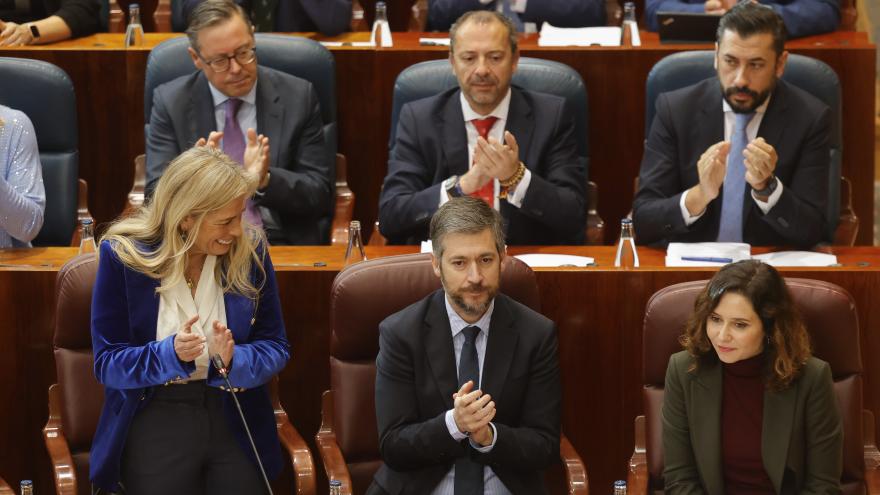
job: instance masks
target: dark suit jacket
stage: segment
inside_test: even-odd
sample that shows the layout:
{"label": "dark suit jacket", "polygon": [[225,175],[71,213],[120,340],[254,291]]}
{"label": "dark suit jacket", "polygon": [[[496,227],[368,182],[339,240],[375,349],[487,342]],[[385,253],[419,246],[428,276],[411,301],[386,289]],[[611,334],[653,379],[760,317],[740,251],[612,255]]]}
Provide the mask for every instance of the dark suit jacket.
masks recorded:
{"label": "dark suit jacket", "polygon": [[441,290],[389,317],[380,324],[380,349],[376,364],[376,409],[381,454],[384,464],[376,474],[370,493],[408,494],[427,494],[441,481],[458,457],[469,456],[480,464],[490,465],[501,481],[514,494],[546,494],[541,471],[559,458],[561,384],[559,378],[556,330],[553,322],[504,295],[496,296],[483,368],[481,390],[491,395],[496,404],[496,443],[491,452],[483,454],[470,447],[467,440],[460,443],[452,439],[446,427],[445,412],[453,407],[452,395],[458,388],[452,336],[444,301],[445,292]]}
{"label": "dark suit jacket", "polygon": [[[511,245],[566,244],[582,244],[585,224],[585,159],[577,155],[574,121],[562,97],[526,91],[513,87],[506,128],[519,143],[519,157],[533,174],[521,208],[517,208],[504,201],[500,202],[507,243]],[[451,176],[464,174],[469,170],[467,138],[458,88],[431,97],[408,103],[401,109],[396,138],[390,152],[388,171],[380,198],[379,220],[381,232],[392,243],[414,243],[427,239],[427,228],[431,217],[439,206],[441,182]]]}
{"label": "dark suit jacket", "polygon": [[[760,3],[773,7],[782,17],[789,37],[793,38],[829,32],[836,30],[840,22],[840,11],[839,0],[760,0]],[[645,7],[645,17],[648,28],[652,31],[658,31],[657,12],[690,12],[703,13],[705,0],[646,0]]]}
{"label": "dark suit jacket", "polygon": [[[681,194],[699,182],[697,162],[708,147],[724,139],[724,119],[719,81],[713,77],[692,86],[662,94],[657,98],[656,113],[646,144],[639,177],[640,182],[633,206],[633,219],[637,242],[641,244],[664,244],[668,242],[690,242],[713,241],[717,238],[724,190],[708,206],[703,216],[690,226],[686,226],[679,205]],[[825,230],[825,216],[828,188],[829,144],[831,120],[829,108],[811,95],[780,80],[773,94],[757,134],[774,147],[779,157],[775,172],[785,188],[777,204],[765,216],[755,203],[747,183],[743,196],[743,240],[753,245],[779,245],[810,248],[821,240]]]}
{"label": "dark suit jacket", "polygon": [[[547,22],[558,27],[573,27],[602,26],[606,24],[605,0],[529,0],[525,12],[519,15],[522,22],[535,22],[540,29],[540,23]],[[429,8],[427,29],[437,31],[448,31],[452,24],[464,13],[473,10],[497,9],[495,2],[484,5],[478,0],[429,0]]]}
{"label": "dark suit jacket", "polygon": [[99,0],[30,0],[30,5],[20,9],[13,1],[9,6],[9,10],[0,5],[0,20],[8,22],[24,23],[38,21],[53,15],[60,17],[71,30],[71,39],[91,34],[101,29],[101,4]]}
{"label": "dark suit jacket", "polygon": [[[352,12],[352,0],[277,0],[276,8],[274,14],[274,32],[319,32],[328,36],[335,36],[349,29]],[[205,0],[183,0],[183,21],[187,22],[190,14],[194,8]],[[248,12],[252,11],[253,0],[235,0],[235,2],[243,7]]]}
{"label": "dark suit jacket", "polygon": [[[270,179],[264,195],[254,197],[261,211],[269,241],[273,244],[323,244],[326,234],[318,221],[331,213],[333,194],[332,182],[334,174],[324,142],[322,120],[316,91],[308,81],[262,66],[258,70],[256,98],[257,114],[257,131],[267,136],[270,144]],[[153,95],[153,105],[146,148],[147,194],[151,195],[159,178],[169,162],[201,138],[216,130],[213,102],[207,79],[202,71],[181,77],[157,87]]]}
{"label": "dark suit jacket", "polygon": [[[842,468],[843,428],[833,388],[831,370],[827,363],[810,357],[798,379],[782,392],[764,391],[762,438],[762,455],[764,468],[777,494],[822,494],[839,493]],[[664,478],[666,494],[695,494],[720,495],[724,493],[721,445],[721,414],[723,386],[723,369],[720,363],[702,367],[695,373],[687,372],[693,358],[684,350],[671,356],[666,376],[662,415],[663,419]]]}
{"label": "dark suit jacket", "polygon": [[[195,370],[194,362],[181,363],[174,350],[174,337],[156,340],[159,297],[155,292],[160,282],[132,269],[121,262],[107,241],[101,243],[98,270],[94,286],[92,305],[92,339],[96,379],[104,386],[105,399],[90,453],[90,478],[95,486],[113,492],[120,477],[120,461],[130,425],[136,413],[151,403],[154,388],[172,380],[187,376]],[[228,328],[232,331],[235,345],[229,378],[233,386],[247,388],[237,394],[267,474],[274,478],[281,471],[282,461],[273,410],[265,384],[283,369],[290,356],[272,263],[266,250],[262,248],[257,252],[264,259],[265,283],[256,301],[242,295],[225,293],[224,300]],[[224,394],[224,407],[230,427],[243,451],[253,459],[253,452],[231,398]],[[225,383],[213,367],[209,367],[207,384],[217,388]],[[259,287],[264,277],[254,264],[251,281]]]}

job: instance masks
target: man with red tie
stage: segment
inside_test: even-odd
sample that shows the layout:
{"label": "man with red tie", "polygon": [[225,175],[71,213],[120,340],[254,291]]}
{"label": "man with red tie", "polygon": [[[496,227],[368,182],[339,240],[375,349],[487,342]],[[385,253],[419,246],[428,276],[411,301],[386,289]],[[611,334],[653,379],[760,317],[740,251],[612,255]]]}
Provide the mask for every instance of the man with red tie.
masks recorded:
{"label": "man with red tie", "polygon": [[450,63],[460,86],[434,96],[409,103],[402,108],[380,200],[380,230],[390,243],[413,243],[426,239],[428,223],[433,213],[451,197],[470,195],[483,199],[502,214],[507,245],[578,244],[583,242],[585,218],[585,157],[578,156],[574,119],[563,98],[524,90],[510,85],[519,59],[515,29],[507,17],[493,11],[474,11],[465,14],[450,28]]}

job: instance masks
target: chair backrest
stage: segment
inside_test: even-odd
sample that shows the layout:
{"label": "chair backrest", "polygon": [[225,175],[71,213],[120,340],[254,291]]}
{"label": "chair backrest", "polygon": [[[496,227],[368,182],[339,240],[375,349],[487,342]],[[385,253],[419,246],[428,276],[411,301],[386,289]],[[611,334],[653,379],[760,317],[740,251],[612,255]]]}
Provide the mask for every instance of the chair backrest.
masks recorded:
{"label": "chair backrest", "polygon": [[56,279],[56,305],[53,343],[57,377],[61,398],[60,408],[64,433],[72,456],[77,477],[78,493],[90,493],[89,476],[89,453],[104,400],[103,388],[94,376],[91,334],[91,316],[90,312],[93,287],[97,271],[97,257],[93,254],[84,254],[71,259],[60,270]]}
{"label": "chair backrest", "polygon": [[[864,493],[864,451],[862,429],[862,369],[858,320],[853,299],[845,289],[828,282],[787,277],[786,283],[810,335],[814,355],[830,364],[833,376],[835,393],[842,415],[844,431],[844,464],[841,482],[844,493]],[[669,356],[682,349],[677,339],[683,332],[697,296],[705,287],[707,280],[676,284],[657,291],[647,303],[644,322],[643,347],[645,351],[643,359],[643,404],[646,421],[646,449],[651,489],[663,490],[663,464],[661,411],[664,393],[664,382]]]}
{"label": "chair backrest", "polygon": [[[579,73],[567,65],[558,62],[528,57],[520,57],[518,67],[512,78],[512,84],[528,90],[564,97],[575,119],[575,132],[579,155],[585,157],[585,177],[589,178],[588,96],[584,82]],[[408,67],[399,74],[394,84],[390,138],[390,147],[394,144],[400,110],[406,103],[423,98],[429,97],[458,86],[457,80],[447,59],[421,62]]]}
{"label": "chair backrest", "polygon": [[[375,360],[378,353],[378,327],[380,322],[392,314],[423,298],[442,286],[433,271],[430,254],[414,254],[376,259],[350,266],[341,272],[335,279],[331,289],[330,387],[334,392],[334,428],[337,442],[347,463],[356,493],[363,493],[369,485],[372,477],[381,464],[376,426],[374,393],[375,383]],[[503,293],[537,311],[540,304],[535,276],[531,269],[516,258],[506,257],[502,267],[500,286]]]}
{"label": "chair backrest", "polygon": [[[840,212],[840,186],[842,151],[842,136],[840,83],[837,75],[832,68],[820,60],[797,54],[789,54],[782,79],[791,84],[810,93],[828,106],[831,110],[830,163],[829,170],[827,208],[825,212],[827,225],[824,241],[833,242]],[[713,65],[715,51],[685,51],[666,56],[654,65],[647,77],[646,92],[645,136],[648,136],[656,112],[655,103],[660,94],[688,86],[717,75]]]}
{"label": "chair backrest", "polygon": [[0,103],[23,112],[28,116],[34,127],[38,143],[46,200],[43,227],[32,243],[36,246],[69,246],[76,225],[78,181],[78,134],[76,100],[73,84],[65,71],[50,63],[38,60],[0,57]]}
{"label": "chair backrest", "polygon": [[[258,64],[302,78],[312,83],[318,95],[322,118],[327,163],[332,175],[337,147],[336,74],[336,63],[331,53],[322,44],[309,39],[269,33],[256,33]],[[144,92],[144,124],[145,140],[149,141],[149,125],[155,88],[178,77],[190,74],[196,71],[187,49],[189,45],[188,38],[183,36],[162,42],[151,51],[147,63]],[[320,219],[320,232],[329,234],[333,211],[329,211],[327,215]]]}

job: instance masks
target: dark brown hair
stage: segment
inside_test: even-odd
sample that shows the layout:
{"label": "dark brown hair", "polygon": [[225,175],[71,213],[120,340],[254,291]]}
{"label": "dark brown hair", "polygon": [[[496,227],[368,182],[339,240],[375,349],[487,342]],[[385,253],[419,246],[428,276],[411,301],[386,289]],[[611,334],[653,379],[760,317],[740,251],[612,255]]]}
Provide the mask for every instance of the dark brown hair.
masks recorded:
{"label": "dark brown hair", "polygon": [[771,34],[773,38],[773,46],[777,57],[782,54],[787,36],[787,32],[782,17],[771,7],[750,1],[743,1],[736,4],[721,17],[716,34],[716,42],[720,45],[725,31],[729,30],[734,32],[743,39],[756,34]]}
{"label": "dark brown hair", "polygon": [[757,260],[746,260],[724,266],[709,282],[703,292],[697,297],[684,334],[680,340],[685,349],[695,358],[690,371],[695,371],[700,366],[718,362],[718,357],[708,337],[706,329],[708,318],[718,305],[723,295],[730,293],[740,294],[748,300],[761,321],[765,335],[764,353],[766,357],[767,387],[777,391],[787,388],[800,373],[811,353],[808,334],[783,279],[773,267]]}
{"label": "dark brown hair", "polygon": [[494,22],[498,22],[506,28],[508,40],[511,49],[511,53],[515,55],[518,49],[518,43],[517,32],[515,27],[510,19],[502,14],[494,11],[480,10],[475,10],[467,12],[458,18],[451,27],[449,32],[450,40],[450,53],[454,53],[455,45],[459,29],[469,22],[485,25]]}

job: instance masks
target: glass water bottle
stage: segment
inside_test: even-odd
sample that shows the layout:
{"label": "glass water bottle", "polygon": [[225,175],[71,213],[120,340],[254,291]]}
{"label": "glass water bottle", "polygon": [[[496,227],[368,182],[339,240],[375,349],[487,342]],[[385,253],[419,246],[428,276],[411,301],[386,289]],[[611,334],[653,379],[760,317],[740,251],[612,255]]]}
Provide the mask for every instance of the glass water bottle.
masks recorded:
{"label": "glass water bottle", "polygon": [[632,220],[628,218],[623,218],[621,222],[620,236],[617,243],[617,250],[615,260],[615,267],[621,267],[628,268],[639,267],[639,260],[634,239]]}
{"label": "glass water bottle", "polygon": [[126,29],[125,38],[125,47],[142,46],[144,43],[144,30],[141,21],[139,4],[135,3],[129,5],[129,22]]}

